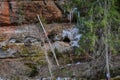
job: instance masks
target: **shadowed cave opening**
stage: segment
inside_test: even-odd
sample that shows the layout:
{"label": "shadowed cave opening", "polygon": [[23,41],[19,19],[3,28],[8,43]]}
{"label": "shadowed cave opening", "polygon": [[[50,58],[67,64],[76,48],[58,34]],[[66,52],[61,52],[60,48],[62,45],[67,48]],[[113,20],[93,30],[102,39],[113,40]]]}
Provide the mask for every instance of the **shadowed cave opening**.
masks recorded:
{"label": "shadowed cave opening", "polygon": [[66,36],[63,40],[63,42],[70,43],[70,39],[67,37]]}

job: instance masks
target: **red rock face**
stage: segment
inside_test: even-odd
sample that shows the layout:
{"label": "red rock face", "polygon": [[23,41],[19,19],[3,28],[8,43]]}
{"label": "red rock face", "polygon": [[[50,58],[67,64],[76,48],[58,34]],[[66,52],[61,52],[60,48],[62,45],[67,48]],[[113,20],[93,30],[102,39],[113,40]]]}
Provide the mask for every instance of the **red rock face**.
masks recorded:
{"label": "red rock face", "polygon": [[59,20],[58,21],[62,18],[62,13],[57,7],[54,2],[55,1],[49,0],[44,2],[44,0],[39,0],[41,1],[22,1],[16,2],[18,1],[13,1],[7,2],[9,1],[0,2],[0,23],[15,23],[13,22],[18,23],[34,23],[38,21],[36,15],[39,14],[42,20],[49,22],[55,21]]}
{"label": "red rock face", "polygon": [[8,2],[0,2],[0,23],[5,23],[9,24],[10,22],[10,16],[9,13],[10,15],[9,10]]}

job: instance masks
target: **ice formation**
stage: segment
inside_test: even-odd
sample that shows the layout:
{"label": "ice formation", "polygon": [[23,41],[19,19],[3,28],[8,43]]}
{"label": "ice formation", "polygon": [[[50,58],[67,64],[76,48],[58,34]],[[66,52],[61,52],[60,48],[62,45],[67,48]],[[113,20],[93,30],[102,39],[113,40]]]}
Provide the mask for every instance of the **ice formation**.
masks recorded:
{"label": "ice formation", "polygon": [[63,40],[65,37],[66,37],[70,39],[70,44],[72,47],[76,46],[74,47],[79,47],[79,42],[82,35],[80,34],[79,33],[79,29],[75,27],[76,28],[72,28],[65,30],[63,30],[62,35]]}

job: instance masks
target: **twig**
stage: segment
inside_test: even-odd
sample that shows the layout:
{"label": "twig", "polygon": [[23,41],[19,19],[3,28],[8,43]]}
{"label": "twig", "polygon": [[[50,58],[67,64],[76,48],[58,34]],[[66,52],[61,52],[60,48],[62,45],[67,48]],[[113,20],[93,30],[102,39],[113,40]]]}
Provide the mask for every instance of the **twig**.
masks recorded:
{"label": "twig", "polygon": [[[108,48],[108,32],[109,28],[108,30],[109,26],[108,28],[109,25],[106,24],[105,29],[105,35],[106,33],[105,38],[105,46],[106,56],[105,54],[106,60],[106,71],[107,73],[106,74],[107,80],[110,80],[110,72],[109,61]],[[105,17],[109,17],[107,16],[108,10],[108,6],[107,1],[103,2],[105,3],[105,8],[104,13]]]}
{"label": "twig", "polygon": [[[52,68],[50,61],[48,57],[48,54],[46,49],[46,45],[45,45],[43,50],[44,50],[46,61],[48,62],[48,66],[49,72],[51,76],[51,79],[53,79]],[[44,45],[45,43],[45,41],[43,40]]]}
{"label": "twig", "polygon": [[[47,51],[46,46],[44,39],[42,39],[42,41],[45,46],[43,47],[45,48],[40,47],[43,49],[47,63],[48,63],[48,67],[51,78],[52,79],[53,79],[52,68],[52,66],[49,59]],[[40,28],[38,28],[39,30],[40,33]],[[42,38],[41,35],[39,36]]]}
{"label": "twig", "polygon": [[44,27],[38,14],[37,16],[39,21],[44,32],[46,37],[49,44],[54,57],[57,64],[58,67],[59,65],[59,64],[54,50],[51,43],[50,42],[46,32]]}

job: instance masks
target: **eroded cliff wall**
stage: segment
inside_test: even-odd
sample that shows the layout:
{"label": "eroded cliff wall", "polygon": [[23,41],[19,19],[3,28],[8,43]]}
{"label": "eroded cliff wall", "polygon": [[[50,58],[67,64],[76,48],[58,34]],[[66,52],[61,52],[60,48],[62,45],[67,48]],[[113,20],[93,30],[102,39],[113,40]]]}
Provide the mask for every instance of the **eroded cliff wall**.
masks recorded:
{"label": "eroded cliff wall", "polygon": [[59,21],[62,17],[62,13],[56,5],[54,1],[52,0],[43,0],[29,1],[31,0],[27,1],[28,0],[24,1],[17,1],[13,0],[9,1],[11,0],[7,1],[3,0],[4,1],[0,1],[0,22],[1,24],[6,23],[6,24],[15,23],[33,23],[37,21],[38,21],[36,15],[39,14],[42,20],[44,20],[50,22],[55,21]]}
{"label": "eroded cliff wall", "polygon": [[0,2],[0,23],[10,23],[10,16],[9,13],[10,15],[9,11],[9,7],[8,2]]}

